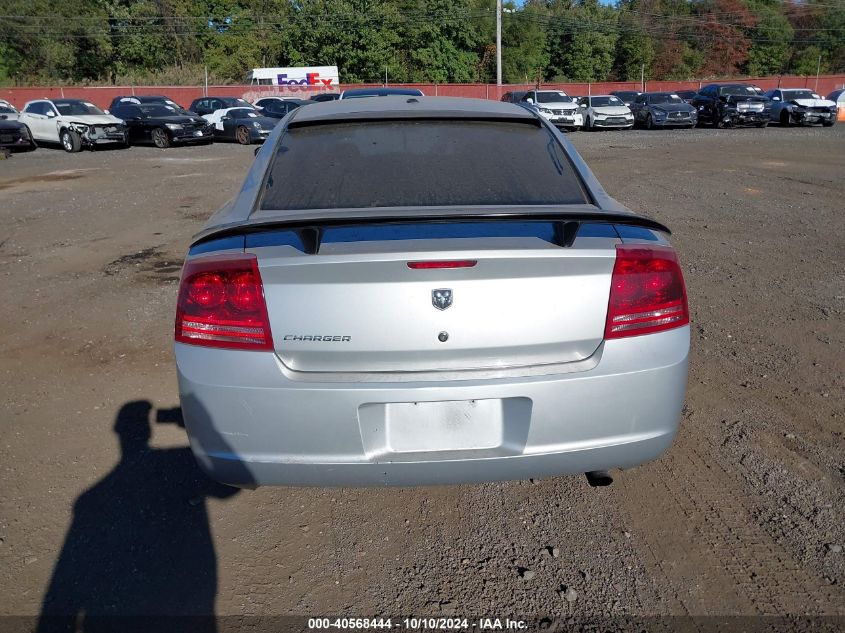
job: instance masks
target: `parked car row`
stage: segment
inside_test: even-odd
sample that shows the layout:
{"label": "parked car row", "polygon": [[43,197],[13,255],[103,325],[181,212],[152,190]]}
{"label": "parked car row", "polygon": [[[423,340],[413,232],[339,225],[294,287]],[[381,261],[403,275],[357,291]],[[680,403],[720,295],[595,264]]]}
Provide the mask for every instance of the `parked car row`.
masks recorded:
{"label": "parked car row", "polygon": [[[194,100],[187,110],[165,95],[117,96],[105,112],[89,101],[78,99],[38,99],[28,102],[20,113],[8,102],[0,100],[0,150],[32,150],[40,143],[61,145],[69,153],[106,144],[124,147],[137,144],[151,144],[161,149],[178,144],[206,144],[218,140],[236,141],[244,145],[264,141],[278,122],[295,109],[319,101],[387,96],[424,96],[420,90],[412,88],[364,88],[316,95],[309,100],[278,96],[265,96],[252,103],[242,98],[227,96],[205,96]],[[718,128],[752,125],[763,128],[773,121],[783,126],[820,124],[829,127],[836,123],[839,103],[845,110],[845,90],[834,91],[825,99],[806,88],[778,88],[765,92],[752,84],[713,84],[704,87],[699,91],[672,91],[650,92],[618,91],[605,95],[573,96],[559,90],[539,89],[507,92],[500,100],[514,103],[533,111],[560,128],[569,130],[628,129],[639,126],[649,129],[664,127],[692,127],[708,124]]]}
{"label": "parked car row", "polygon": [[251,103],[242,98],[225,96],[206,96],[194,100],[187,110],[165,95],[116,96],[107,110],[100,110],[95,104],[79,99],[38,99],[28,102],[20,113],[8,102],[0,100],[0,149],[33,150],[40,143],[60,145],[69,153],[102,145],[124,147],[140,144],[151,144],[162,149],[178,144],[207,144],[217,140],[228,140],[246,144],[263,142],[278,122],[294,109],[319,101],[396,95],[423,96],[421,90],[401,88],[368,88],[349,90],[339,93],[321,93],[308,100],[277,96],[263,97]]}
{"label": "parked car row", "polygon": [[697,91],[670,91],[652,92],[618,91],[605,95],[572,96],[558,90],[532,90],[506,93],[501,100],[515,103],[538,113],[560,128],[571,130],[583,129],[590,130],[605,128],[630,129],[637,125],[650,129],[661,127],[694,127],[706,124],[719,128],[742,126],[766,127],[772,121],[784,126],[816,124],[831,127],[837,120],[837,105],[845,91],[836,91],[824,99],[810,90],[779,88],[765,92],[757,86],[746,84],[710,84]]}

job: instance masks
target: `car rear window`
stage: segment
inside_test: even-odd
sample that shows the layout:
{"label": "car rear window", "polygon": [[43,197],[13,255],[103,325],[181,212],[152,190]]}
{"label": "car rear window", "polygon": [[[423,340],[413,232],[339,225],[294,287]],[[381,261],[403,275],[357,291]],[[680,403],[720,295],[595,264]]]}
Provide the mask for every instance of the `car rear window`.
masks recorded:
{"label": "car rear window", "polygon": [[531,122],[457,121],[377,121],[311,125],[288,129],[278,148],[261,204],[261,209],[290,210],[385,207],[584,204],[588,201],[582,186],[563,149],[551,132]]}

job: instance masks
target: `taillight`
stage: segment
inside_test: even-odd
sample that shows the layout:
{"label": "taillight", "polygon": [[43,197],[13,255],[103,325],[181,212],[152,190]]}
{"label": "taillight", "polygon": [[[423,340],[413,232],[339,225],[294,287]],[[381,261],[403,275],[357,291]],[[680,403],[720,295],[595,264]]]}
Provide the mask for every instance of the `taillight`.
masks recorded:
{"label": "taillight", "polygon": [[273,346],[262,283],[255,255],[221,255],[189,260],[184,267],[178,295],[175,334],[176,342],[194,345],[251,350],[271,350]]}
{"label": "taillight", "polygon": [[605,334],[606,339],[622,338],[672,329],[689,323],[689,314],[685,284],[676,254],[671,248],[660,246],[630,245],[617,245],[617,255],[613,270]]}

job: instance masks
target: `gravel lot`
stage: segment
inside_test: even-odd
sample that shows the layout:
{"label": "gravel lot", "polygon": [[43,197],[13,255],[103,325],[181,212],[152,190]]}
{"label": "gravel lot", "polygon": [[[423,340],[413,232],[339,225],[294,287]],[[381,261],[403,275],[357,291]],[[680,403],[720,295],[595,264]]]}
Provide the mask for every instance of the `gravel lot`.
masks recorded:
{"label": "gravel lot", "polygon": [[660,461],[619,474],[612,488],[590,489],[583,477],[472,486],[407,489],[263,489],[238,492],[210,484],[198,473],[171,408],[179,406],[171,350],[173,306],[181,261],[190,237],[206,217],[237,190],[254,150],[224,143],[209,147],[86,152],[74,155],[46,148],[0,162],[0,362],[2,417],[0,436],[0,615],[38,615],[43,604],[70,604],[89,613],[203,613],[240,616],[452,614],[586,619],[610,615],[845,615],[845,452],[843,448],[845,350],[845,124],[834,128],[575,133],[569,136],[611,194],[628,206],[669,224],[686,273],[693,323],[691,374],[682,430],[672,450]]}

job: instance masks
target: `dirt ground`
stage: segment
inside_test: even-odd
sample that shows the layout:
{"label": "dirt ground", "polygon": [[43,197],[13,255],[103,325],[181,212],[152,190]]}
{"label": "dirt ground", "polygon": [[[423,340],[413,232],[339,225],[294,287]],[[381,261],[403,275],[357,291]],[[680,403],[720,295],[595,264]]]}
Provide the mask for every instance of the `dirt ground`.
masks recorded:
{"label": "dirt ground", "polygon": [[408,489],[263,489],[239,492],[208,483],[194,466],[183,430],[176,423],[178,402],[171,346],[175,291],[188,240],[210,213],[235,193],[253,156],[253,148],[221,144],[208,147],[67,153],[50,148],[0,161],[0,402],[0,615],[38,615],[44,605],[67,604],[86,613],[215,613],[228,616],[449,614],[587,619],[610,615],[845,615],[845,454],[843,450],[845,338],[845,124],[832,128],[577,133],[569,136],[613,197],[670,225],[686,275],[693,321],[690,381],[680,437],[658,462],[620,473],[610,488],[591,489],[582,476],[473,486]]}

